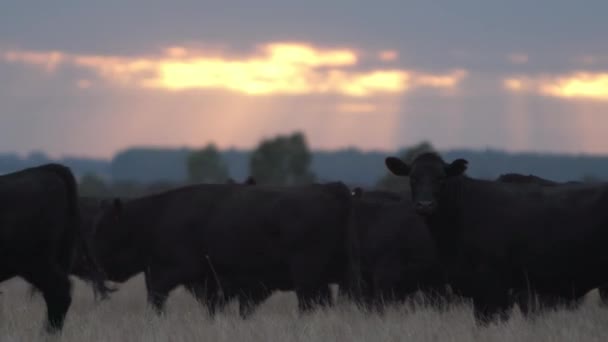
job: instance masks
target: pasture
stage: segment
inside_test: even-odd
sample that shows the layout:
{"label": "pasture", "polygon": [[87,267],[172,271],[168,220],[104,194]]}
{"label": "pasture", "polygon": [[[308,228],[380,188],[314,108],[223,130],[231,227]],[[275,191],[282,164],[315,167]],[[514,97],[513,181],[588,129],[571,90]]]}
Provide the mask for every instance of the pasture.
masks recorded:
{"label": "pasture", "polygon": [[466,341],[604,341],[608,333],[608,309],[601,306],[596,291],[589,294],[580,309],[573,311],[560,310],[548,313],[535,320],[525,320],[516,308],[510,320],[503,324],[495,324],[485,328],[476,327],[471,307],[463,302],[440,312],[421,303],[390,307],[384,315],[362,313],[351,304],[341,303],[330,309],[318,311],[301,317],[298,313],[295,296],[291,293],[277,293],[262,305],[250,319],[242,320],[238,315],[234,302],[225,313],[211,319],[204,308],[198,305],[190,295],[181,289],[176,290],[169,299],[166,317],[158,318],[146,305],[143,277],[139,276],[125,284],[107,301],[95,304],[91,289],[80,281],[74,281],[73,300],[63,332],[54,337],[44,334],[43,327],[45,306],[40,295],[30,299],[27,284],[18,278],[3,283],[0,308],[0,342],[23,341],[235,341]]}

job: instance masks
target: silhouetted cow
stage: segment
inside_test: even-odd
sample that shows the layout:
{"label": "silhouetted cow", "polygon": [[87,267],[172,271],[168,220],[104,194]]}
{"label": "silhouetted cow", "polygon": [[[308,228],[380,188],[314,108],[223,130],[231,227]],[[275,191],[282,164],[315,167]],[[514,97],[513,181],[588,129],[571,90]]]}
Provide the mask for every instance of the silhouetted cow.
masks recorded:
{"label": "silhouetted cow", "polygon": [[[94,275],[101,274],[100,278],[104,278],[102,269],[96,264],[96,260],[90,257],[94,223],[96,218],[105,206],[106,207],[111,202],[109,199],[103,198],[81,196],[78,200],[79,211],[80,215],[80,231],[83,238],[81,243],[76,244],[73,256],[74,259],[71,266],[70,275],[74,275],[90,284],[92,286],[95,299],[104,300],[109,298],[109,294],[115,290],[109,288],[101,281],[94,279]],[[35,286],[31,285],[29,289],[30,298],[39,292]]]}
{"label": "silhouetted cow", "polygon": [[[360,275],[360,294],[367,308],[374,306],[381,310],[383,304],[406,299],[419,290],[430,296],[445,295],[446,283],[434,244],[423,219],[416,214],[410,199],[393,192],[383,191],[364,191],[357,187],[353,192],[353,209],[352,224],[358,240],[358,259]],[[347,288],[342,291],[353,295],[353,290]]]}
{"label": "silhouetted cow", "polygon": [[409,176],[413,199],[417,212],[425,217],[443,262],[450,275],[450,284],[454,285],[465,295],[473,298],[476,318],[483,323],[498,314],[505,318],[509,305],[509,289],[537,293],[543,297],[566,298],[576,301],[592,289],[607,283],[608,252],[605,247],[608,243],[608,186],[571,185],[554,187],[538,186],[527,186],[472,179],[464,175],[468,161],[459,159],[447,165],[437,154],[421,154],[410,166],[395,157],[386,158],[386,166],[396,175]]}
{"label": "silhouetted cow", "polygon": [[103,213],[95,229],[95,251],[110,281],[122,282],[143,271],[145,275],[149,301],[160,313],[170,291],[181,284],[209,303],[211,312],[225,297],[238,296],[241,301],[241,312],[244,317],[274,290],[296,290],[300,310],[310,309],[317,300],[328,301],[328,283],[341,281],[347,270],[347,233],[351,202],[349,190],[341,183],[293,187],[247,186],[228,184],[206,184],[191,186],[132,200],[123,204],[116,203]]}
{"label": "silhouetted cow", "polygon": [[[254,177],[250,176],[248,176],[242,184],[247,185],[254,185],[257,183]],[[239,184],[232,178],[228,178],[225,183],[228,184]]]}
{"label": "silhouetted cow", "polygon": [[[515,173],[501,174],[497,179],[498,182],[517,184],[534,184],[542,186],[558,186],[579,184],[583,184],[582,182],[574,181],[570,181],[562,183],[550,180],[534,175],[526,175]],[[598,288],[599,295],[601,300],[604,305],[608,305],[608,287],[603,286],[603,287]],[[548,298],[548,301],[540,303],[542,305],[548,308],[556,304],[562,304],[567,298],[561,298],[556,301],[555,298]],[[578,300],[570,304],[571,307],[576,307],[580,302]],[[530,303],[520,302],[520,306],[524,306]],[[531,299],[525,298],[523,299],[528,301]],[[542,301],[543,297],[538,299]]]}
{"label": "silhouetted cow", "polygon": [[506,183],[523,184],[535,184],[545,186],[555,186],[560,184],[560,183],[550,180],[545,179],[534,175],[526,175],[515,173],[508,173],[500,175],[497,179],[498,182]]}
{"label": "silhouetted cow", "polygon": [[[53,332],[61,329],[71,302],[69,273],[73,259],[73,254],[76,246],[84,241],[79,228],[79,216],[76,183],[72,173],[68,168],[58,164],[48,164],[0,176],[0,255],[0,282],[19,275],[42,292],[47,308],[47,330]],[[94,279],[101,281],[97,269],[90,269]],[[86,257],[91,258],[90,252]]]}
{"label": "silhouetted cow", "polygon": [[352,194],[355,198],[361,198],[367,200],[377,200],[396,201],[398,202],[403,200],[405,193],[403,194],[391,191],[373,190],[364,191],[361,187],[357,187],[353,189]]}

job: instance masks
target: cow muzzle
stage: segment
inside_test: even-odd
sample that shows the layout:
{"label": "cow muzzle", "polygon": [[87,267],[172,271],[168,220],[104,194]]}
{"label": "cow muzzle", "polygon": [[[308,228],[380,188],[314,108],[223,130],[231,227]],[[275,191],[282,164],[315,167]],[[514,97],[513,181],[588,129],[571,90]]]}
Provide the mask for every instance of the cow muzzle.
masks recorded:
{"label": "cow muzzle", "polygon": [[415,205],[415,210],[418,214],[423,215],[428,215],[432,214],[436,207],[436,205],[434,201],[417,201]]}

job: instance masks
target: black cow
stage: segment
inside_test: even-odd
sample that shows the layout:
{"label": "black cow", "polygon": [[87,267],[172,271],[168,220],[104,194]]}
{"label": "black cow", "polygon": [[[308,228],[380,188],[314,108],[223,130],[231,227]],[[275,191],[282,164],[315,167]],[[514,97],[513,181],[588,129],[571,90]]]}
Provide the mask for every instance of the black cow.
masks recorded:
{"label": "black cow", "polygon": [[[47,308],[47,330],[51,332],[61,330],[71,302],[71,284],[68,276],[76,246],[82,244],[84,239],[79,228],[79,217],[76,182],[69,168],[56,164],[48,164],[0,176],[0,255],[0,282],[19,275],[42,292]],[[97,269],[90,269],[96,280],[101,281]],[[91,260],[91,255],[87,252],[87,257]]]}
{"label": "black cow", "polygon": [[497,179],[498,182],[506,183],[523,184],[535,184],[545,186],[571,185],[580,184],[584,184],[577,181],[570,181],[562,183],[550,180],[534,175],[525,175],[517,173],[508,173],[500,175]]}
{"label": "black cow", "polygon": [[[83,237],[82,242],[76,245],[73,255],[73,260],[69,275],[74,275],[90,284],[93,290],[95,300],[105,300],[109,298],[109,294],[115,290],[109,288],[102,282],[95,280],[94,276],[102,271],[98,264],[96,266],[96,260],[89,257],[91,248],[94,224],[96,218],[103,209],[111,203],[111,199],[85,196],[81,196],[78,200],[80,219],[80,231]],[[30,298],[39,292],[35,286],[31,285],[29,289]],[[104,274],[101,274],[102,279]]]}
{"label": "black cow", "polygon": [[[103,211],[118,202],[122,203],[120,199],[116,198],[82,196],[79,199],[79,203],[81,222],[81,230],[85,239],[83,240],[88,244],[87,249],[91,250],[94,243],[94,230],[96,226],[96,222]],[[71,274],[76,276],[85,281],[91,283],[93,290],[95,299],[105,300],[109,298],[109,293],[116,291],[107,287],[102,283],[96,281],[90,278],[91,273],[91,269],[104,271],[99,265],[91,265],[91,262],[86,258],[87,252],[81,248],[77,248],[75,255],[75,261],[71,271]],[[93,262],[98,262],[94,258]]]}
{"label": "black cow", "polygon": [[[555,186],[579,184],[584,184],[577,181],[570,181],[562,183],[550,180],[534,175],[526,175],[514,173],[501,174],[497,179],[498,182],[518,184],[535,184],[543,186]],[[601,300],[604,305],[608,305],[608,287],[604,286],[597,289]],[[555,298],[549,298],[549,302],[540,303],[546,307],[550,307],[555,304],[559,304],[567,299],[562,298],[555,303]],[[572,307],[576,307],[581,302],[577,301],[569,304]],[[520,303],[520,306],[528,304],[525,303]]]}
{"label": "black cow", "polygon": [[560,184],[560,183],[550,180],[545,179],[534,175],[525,175],[517,173],[508,173],[500,175],[497,179],[498,182],[506,183],[523,184],[536,184],[544,186],[555,186]]}
{"label": "black cow", "polygon": [[[80,196],[79,202],[82,230],[89,241],[93,240],[95,224],[101,212],[110,209],[119,211],[126,199],[103,197]],[[75,263],[73,268],[71,274],[76,276],[92,285],[95,299],[105,300],[109,298],[109,294],[117,290],[106,286],[99,287],[97,282],[93,282],[90,278],[91,272],[87,269],[90,267],[89,261],[85,259],[81,250],[77,250]],[[191,284],[186,287],[191,293],[198,297],[200,291],[198,284]],[[242,185],[255,185],[256,181],[251,175],[243,181]],[[231,178],[227,179],[226,184],[239,184]],[[33,287],[30,290],[30,295],[34,295],[36,291]]]}
{"label": "black cow", "polygon": [[396,175],[409,176],[413,199],[417,212],[425,217],[443,262],[450,275],[450,283],[458,288],[462,294],[472,297],[476,318],[483,323],[499,314],[505,319],[510,305],[508,290],[537,292],[541,297],[567,298],[575,302],[592,289],[607,283],[608,254],[605,247],[608,242],[608,213],[605,209],[608,204],[608,186],[573,185],[552,187],[534,185],[528,186],[472,179],[464,175],[468,162],[460,158],[448,165],[436,153],[421,154],[410,166],[394,156],[386,159],[387,168]]}
{"label": "black cow", "polygon": [[351,202],[349,189],[340,183],[283,188],[267,186],[245,186],[233,184],[200,184],[131,200],[120,207],[119,202],[103,213],[95,229],[95,252],[110,281],[122,282],[143,271],[145,275],[149,303],[160,313],[169,292],[177,286],[184,285],[209,304],[211,312],[226,297],[238,296],[241,301],[241,315],[247,316],[256,304],[264,299],[274,290],[296,290],[300,310],[309,310],[317,300],[328,301],[328,283],[341,281],[347,270],[347,233]]}
{"label": "black cow", "polygon": [[[364,191],[357,187],[353,192],[353,215],[351,224],[357,235],[358,244],[357,259],[360,276],[359,292],[366,308],[375,307],[382,310],[384,303],[404,301],[420,289],[427,295],[445,295],[446,283],[434,244],[423,219],[416,214],[410,199],[393,192],[383,191]],[[353,290],[347,287],[345,292],[352,294]]]}
{"label": "black cow", "polygon": [[373,190],[364,191],[361,187],[355,187],[352,192],[352,195],[357,198],[368,200],[394,201],[399,202],[403,200],[405,194],[400,193],[391,191]]}
{"label": "black cow", "polygon": [[[250,176],[248,176],[242,184],[247,185],[256,185],[257,183],[257,182],[254,177]],[[228,184],[239,184],[232,178],[228,178],[225,183]]]}

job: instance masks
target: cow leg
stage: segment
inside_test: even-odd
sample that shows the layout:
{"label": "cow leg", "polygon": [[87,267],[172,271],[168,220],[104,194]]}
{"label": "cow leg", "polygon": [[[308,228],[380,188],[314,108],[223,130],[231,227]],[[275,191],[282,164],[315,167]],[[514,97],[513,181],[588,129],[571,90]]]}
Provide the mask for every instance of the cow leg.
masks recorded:
{"label": "cow leg", "polygon": [[185,287],[195,298],[200,304],[206,305],[208,312],[211,317],[214,317],[218,311],[223,311],[225,307],[227,301],[225,297],[219,290],[215,282],[216,281],[205,281],[201,282],[195,282],[187,283]]}
{"label": "cow leg", "polygon": [[47,321],[46,330],[51,333],[59,332],[63,326],[65,318],[71,303],[71,283],[66,272],[62,272],[59,268],[53,265],[40,267],[25,274],[23,274],[23,278],[41,291],[47,307]]}
{"label": "cow leg", "polygon": [[387,304],[393,303],[397,301],[397,286],[399,282],[400,273],[395,271],[399,268],[390,264],[386,264],[377,266],[373,276],[373,302],[378,313],[383,313]]}
{"label": "cow leg", "polygon": [[165,268],[157,268],[153,269],[149,268],[145,273],[145,279],[147,291],[147,298],[149,303],[158,315],[163,315],[165,304],[170,292],[175,288],[181,284],[182,279],[179,273]]}
{"label": "cow leg", "polygon": [[332,307],[333,305],[332,293],[331,288],[329,285],[325,285],[320,288],[319,303],[322,307]]}
{"label": "cow leg", "polygon": [[598,290],[601,302],[604,306],[608,306],[608,287],[599,287]]}
{"label": "cow leg", "polygon": [[529,318],[534,311],[535,305],[535,296],[528,291],[519,291],[521,292],[516,292],[512,294],[512,302],[517,303],[523,316]]}
{"label": "cow leg", "polygon": [[28,288],[28,295],[30,299],[32,299],[37,295],[39,294],[39,291],[35,286],[31,285]]}
{"label": "cow leg", "polygon": [[252,287],[251,289],[245,291],[241,291],[238,296],[239,300],[239,313],[242,319],[246,319],[251,316],[259,304],[263,302],[271,295],[271,291],[267,289],[264,285],[260,284],[260,285]]}
{"label": "cow leg", "polygon": [[325,305],[331,302],[331,292],[328,285],[324,278],[324,266],[322,252],[320,257],[310,255],[298,256],[292,259],[291,268],[291,273],[293,282],[298,300],[298,307],[301,313],[312,311],[317,305],[321,304]]}
{"label": "cow leg", "polygon": [[474,314],[478,324],[484,326],[499,319],[502,321],[508,320],[509,316],[510,303],[509,298],[509,290],[501,280],[499,276],[494,272],[486,271],[478,273],[474,279],[475,289],[473,296]]}

